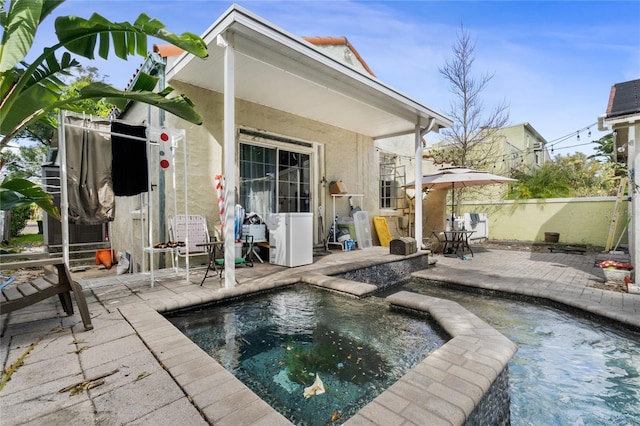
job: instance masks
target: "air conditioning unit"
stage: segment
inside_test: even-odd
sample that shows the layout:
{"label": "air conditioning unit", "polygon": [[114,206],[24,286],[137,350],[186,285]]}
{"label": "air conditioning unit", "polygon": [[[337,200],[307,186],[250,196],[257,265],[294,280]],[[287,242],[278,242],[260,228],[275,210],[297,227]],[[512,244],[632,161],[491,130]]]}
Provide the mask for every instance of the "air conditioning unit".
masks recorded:
{"label": "air conditioning unit", "polygon": [[533,145],[534,152],[535,151],[539,151],[544,149],[544,146],[542,142],[535,142]]}

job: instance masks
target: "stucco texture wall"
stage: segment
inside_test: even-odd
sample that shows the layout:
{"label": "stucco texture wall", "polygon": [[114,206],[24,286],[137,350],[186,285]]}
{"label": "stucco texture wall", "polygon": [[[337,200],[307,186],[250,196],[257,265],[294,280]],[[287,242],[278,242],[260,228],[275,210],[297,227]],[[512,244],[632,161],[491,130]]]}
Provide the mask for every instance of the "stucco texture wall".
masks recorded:
{"label": "stucco texture wall", "polygon": [[[241,100],[236,100],[236,122],[237,126],[313,144],[314,168],[312,172],[316,179],[312,188],[315,242],[323,238],[318,235],[317,208],[319,204],[325,206],[325,232],[331,221],[332,201],[328,188],[330,180],[342,180],[350,193],[364,194],[359,207],[368,212],[370,219],[379,213],[378,160],[372,138],[346,130]],[[220,223],[214,179],[215,175],[222,172],[223,152],[223,95],[177,81],[172,81],[171,85],[178,91],[188,96],[194,103],[204,122],[201,126],[191,124],[169,114],[166,115],[165,127],[186,130],[187,164],[185,168],[181,148],[176,154],[177,192],[172,189],[171,174],[165,174],[165,190],[166,216],[172,215],[175,199],[180,215],[184,209],[183,172],[186,168],[188,183],[188,213],[205,216],[211,234],[220,236]],[[121,197],[117,202],[117,217],[113,227],[114,247],[118,250],[127,249],[137,251],[133,244],[140,246],[139,222],[131,212],[131,197]],[[149,116],[147,106],[136,106],[127,113],[125,120],[138,123],[151,117],[151,123],[157,124],[158,111],[154,111]],[[347,216],[349,211],[348,199],[344,198],[336,201],[336,212],[342,216]],[[158,206],[158,194],[154,190],[154,204]],[[153,219],[156,230],[158,225],[157,213]],[[157,153],[150,163],[157,164]],[[157,183],[157,177],[152,177],[152,182]],[[135,243],[131,243],[133,235]]]}
{"label": "stucco texture wall", "polygon": [[[313,190],[312,197],[325,206],[325,211],[329,214],[332,204],[328,189],[328,183],[333,180],[342,180],[350,193],[359,193],[364,194],[362,209],[368,211],[370,216],[378,211],[378,169],[373,140],[369,137],[270,108],[241,100],[236,100],[236,122],[237,126],[324,146],[324,159],[320,159],[318,166],[321,170],[314,170],[320,180]],[[170,117],[171,126],[186,129],[189,143],[189,180],[194,183],[189,185],[189,196],[190,210],[206,216],[209,223],[219,225],[218,209],[213,196],[213,176],[222,172],[223,138],[222,139],[223,95],[186,84],[173,81],[172,86],[188,96],[195,104],[197,110],[205,119],[202,127],[192,126],[174,117]],[[348,214],[349,208],[346,199],[336,203],[336,209],[341,216]],[[318,152],[314,152],[314,158],[318,157]],[[211,202],[204,201],[208,196]],[[320,181],[324,177],[325,182]]]}
{"label": "stucco texture wall", "polygon": [[[474,202],[464,202],[462,208],[462,212],[473,213],[487,213],[489,221],[489,239],[496,240],[545,241],[545,232],[556,232],[560,234],[558,242],[566,244],[582,244],[602,247],[606,244],[609,232],[616,199],[615,197],[595,197],[591,198],[559,199],[512,201]],[[622,203],[614,239],[615,244],[623,230],[627,216],[627,201]],[[627,236],[626,231],[621,240],[621,244],[627,244]]]}

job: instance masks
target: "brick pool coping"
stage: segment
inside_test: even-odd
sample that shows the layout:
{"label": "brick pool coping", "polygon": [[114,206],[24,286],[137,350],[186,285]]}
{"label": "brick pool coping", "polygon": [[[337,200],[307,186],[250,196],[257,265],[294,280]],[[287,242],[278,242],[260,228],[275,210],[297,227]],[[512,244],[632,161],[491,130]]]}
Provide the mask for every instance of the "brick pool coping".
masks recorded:
{"label": "brick pool coping", "polygon": [[543,276],[536,276],[514,280],[496,279],[480,273],[476,270],[464,271],[456,271],[455,276],[445,269],[431,268],[426,270],[412,273],[412,278],[427,283],[451,284],[457,287],[465,287],[467,292],[471,289],[483,290],[511,295],[520,296],[530,301],[534,300],[547,301],[555,303],[565,309],[572,308],[585,314],[590,314],[602,320],[620,324],[636,330],[640,330],[640,295],[610,291],[605,291],[600,289],[552,281]]}
{"label": "brick pool coping", "polygon": [[[87,423],[116,423],[157,424],[161,423],[208,424],[187,397],[188,393],[159,364],[157,359],[117,310],[131,304],[151,304],[160,311],[221,299],[211,294],[222,292],[217,277],[210,278],[202,288],[198,286],[203,273],[196,271],[190,281],[184,281],[179,273],[172,270],[158,270],[158,286],[150,290],[148,274],[100,275],[76,276],[85,289],[95,327],[90,333],[83,330],[78,316],[65,317],[54,297],[16,313],[0,316],[6,332],[0,346],[8,366],[24,353],[23,345],[44,334],[43,340],[29,355],[0,395],[2,418],[13,423],[39,422],[59,424],[70,421]],[[467,288],[477,287],[510,293],[533,291],[546,298],[562,296],[598,308],[598,313],[626,329],[631,324],[640,329],[640,295],[619,293],[592,287],[593,283],[604,283],[604,276],[596,261],[606,255],[588,253],[583,255],[490,249],[478,249],[474,257],[464,261],[456,257],[429,256],[429,265],[437,260],[437,267],[422,268],[411,276],[433,282],[457,282]],[[297,268],[271,267],[238,270],[239,287],[261,283],[256,288],[274,288],[269,282],[304,282],[337,290],[346,283],[332,274],[347,278],[349,271],[406,259],[413,256],[390,255],[383,246],[333,254],[315,259],[313,264]],[[72,397],[55,391],[61,388],[112,369],[121,369],[117,374],[109,377],[104,385]],[[254,424],[291,424],[275,415],[258,419]],[[350,424],[375,424],[363,416]],[[211,392],[217,392],[220,385],[203,384]],[[505,385],[506,373],[493,384]],[[162,326],[166,322],[154,320],[154,325]],[[175,355],[183,352],[178,348],[171,348]],[[239,295],[235,289],[226,296]],[[160,358],[171,358],[169,351]],[[149,373],[148,377],[140,377],[140,372]],[[150,308],[139,306],[140,313]],[[162,335],[169,339],[171,331]],[[157,300],[174,299],[165,303]],[[73,354],[69,348],[78,349]]]}
{"label": "brick pool coping", "polygon": [[[462,424],[472,413],[494,382],[505,369],[516,348],[515,344],[484,322],[454,302],[402,291],[385,298],[392,306],[425,312],[432,316],[452,338],[432,353],[347,421],[347,425],[378,425],[409,424],[422,425],[427,418],[430,424]],[[123,306],[119,310],[154,356],[181,388],[208,422],[218,425],[252,424],[257,425],[288,425],[293,424],[264,401],[214,359],[183,334],[159,313],[233,298],[299,283],[299,277],[277,282],[250,284],[214,293],[205,289],[163,300],[157,300]],[[348,293],[357,297],[370,293],[374,285],[310,273],[302,282]]]}

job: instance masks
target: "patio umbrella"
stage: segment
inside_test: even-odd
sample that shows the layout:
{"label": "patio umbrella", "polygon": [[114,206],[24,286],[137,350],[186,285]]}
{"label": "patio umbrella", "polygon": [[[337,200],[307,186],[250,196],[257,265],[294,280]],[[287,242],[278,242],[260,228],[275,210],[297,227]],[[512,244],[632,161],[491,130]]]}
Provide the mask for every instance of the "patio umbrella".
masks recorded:
{"label": "patio umbrella", "polygon": [[[485,172],[482,172],[471,169],[453,167],[455,168],[444,168],[434,173],[423,175],[422,180],[422,188],[433,189],[456,189],[474,186],[478,186],[495,184],[513,182],[517,180]],[[454,194],[452,191],[452,219],[454,212]],[[415,186],[415,181],[404,185],[405,188]]]}

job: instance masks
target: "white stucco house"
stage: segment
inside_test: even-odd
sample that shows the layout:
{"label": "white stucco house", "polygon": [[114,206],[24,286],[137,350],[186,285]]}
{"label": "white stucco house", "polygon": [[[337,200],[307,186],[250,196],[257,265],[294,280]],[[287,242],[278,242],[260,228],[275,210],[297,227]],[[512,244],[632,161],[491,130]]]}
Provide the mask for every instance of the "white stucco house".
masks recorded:
{"label": "white stucco house", "polygon": [[[640,99],[638,95],[640,91],[640,79],[614,84],[611,89],[606,113],[598,117],[598,127],[600,131],[613,131],[614,150],[616,161],[626,164],[628,172],[631,201],[628,214],[631,219],[628,229],[628,236],[631,262],[637,270],[640,260],[640,251],[638,246],[640,239],[640,202],[639,198],[640,178],[637,172],[640,167],[640,150],[637,145],[637,140],[640,135]],[[638,282],[637,271],[635,277],[636,285]]]}
{"label": "white stucco house", "polygon": [[[362,194],[359,207],[368,212],[369,219],[386,209],[381,202],[380,177],[380,157],[376,144],[377,140],[400,135],[411,135],[409,149],[418,160],[422,158],[422,135],[452,125],[449,118],[378,80],[346,39],[304,38],[296,36],[237,5],[233,5],[200,36],[207,42],[209,56],[205,60],[159,46],[141,69],[154,68],[164,76],[162,80],[191,99],[205,122],[199,127],[141,104],[131,105],[120,118],[130,121],[185,130],[188,192],[173,191],[160,170],[151,170],[151,180],[160,185],[152,193],[155,205],[172,205],[176,196],[180,206],[186,196],[190,214],[205,216],[210,232],[227,241],[234,239],[232,226],[223,235],[220,230],[220,214],[214,186],[214,175],[223,174],[226,180],[225,198],[227,217],[233,219],[233,206],[237,203],[260,214],[291,212],[313,212],[312,240],[317,243],[323,240],[321,221],[326,232],[331,221],[332,198],[329,192],[329,182],[342,180],[350,193]],[[136,222],[140,218],[137,198],[118,197],[116,201],[118,214],[112,226],[111,238],[116,250],[122,250],[131,237],[139,232]],[[154,219],[160,232],[165,229],[164,219],[172,212],[159,208]],[[349,214],[347,200],[336,201],[337,212],[342,215]],[[233,267],[228,267],[225,285],[233,286],[235,278]],[[227,247],[224,259],[233,259],[232,247]],[[421,175],[421,162],[416,160],[414,174]],[[179,154],[175,161],[179,168],[182,160]],[[423,235],[418,225],[414,235]]]}

